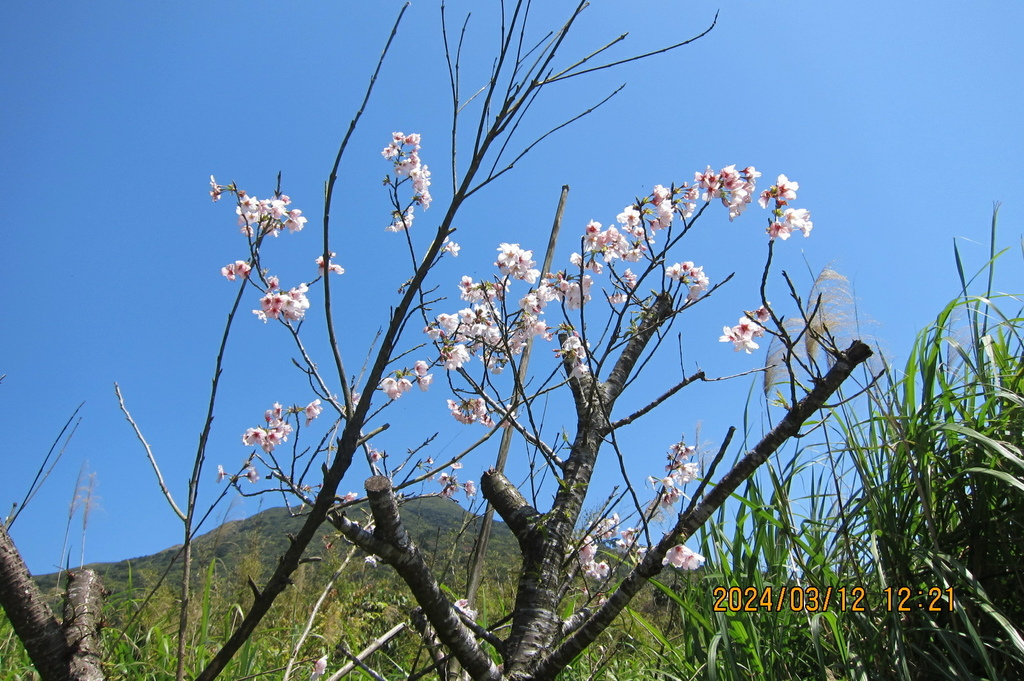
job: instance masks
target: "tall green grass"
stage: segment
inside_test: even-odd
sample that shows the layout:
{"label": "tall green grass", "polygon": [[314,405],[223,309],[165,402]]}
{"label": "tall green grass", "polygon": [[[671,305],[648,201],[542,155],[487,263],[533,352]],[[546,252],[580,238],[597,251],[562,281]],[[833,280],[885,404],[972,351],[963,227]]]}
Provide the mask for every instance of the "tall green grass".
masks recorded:
{"label": "tall green grass", "polygon": [[[1024,318],[1021,295],[993,294],[996,253],[975,279],[969,282],[956,255],[962,294],[940,311],[934,323],[918,336],[903,371],[888,370],[862,397],[834,407],[824,443],[781,455],[759,474],[703,534],[701,547],[708,564],[694,582],[671,574],[657,585],[674,609],[674,619],[633,613],[651,635],[644,648],[658,661],[647,672],[652,679],[848,679],[853,680],[1024,679]],[[734,587],[778,595],[781,588],[814,588],[833,595],[829,608],[754,607],[752,612],[714,611],[715,589]],[[862,588],[864,611],[854,611],[850,597],[844,610],[835,598],[844,587],[848,596]],[[971,294],[972,283],[979,280],[987,285],[982,294]]]}

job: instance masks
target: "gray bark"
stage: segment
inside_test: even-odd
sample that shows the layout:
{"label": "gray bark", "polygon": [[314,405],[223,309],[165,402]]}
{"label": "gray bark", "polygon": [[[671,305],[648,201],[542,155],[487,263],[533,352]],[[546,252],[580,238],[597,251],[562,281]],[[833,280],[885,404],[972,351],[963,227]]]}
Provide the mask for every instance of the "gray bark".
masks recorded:
{"label": "gray bark", "polygon": [[25,647],[42,681],[104,681],[104,676],[100,667],[99,616],[102,603],[103,590],[98,576],[91,569],[70,573],[63,625],[59,623],[48,606],[2,522],[0,522],[0,602],[16,634]]}

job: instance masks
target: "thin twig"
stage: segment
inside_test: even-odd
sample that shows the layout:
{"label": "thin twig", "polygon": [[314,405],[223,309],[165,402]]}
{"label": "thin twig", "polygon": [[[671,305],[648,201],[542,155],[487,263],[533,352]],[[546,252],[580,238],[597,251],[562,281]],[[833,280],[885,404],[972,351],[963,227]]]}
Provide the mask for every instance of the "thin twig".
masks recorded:
{"label": "thin twig", "polygon": [[[544,84],[551,83],[600,70],[643,59],[676,49],[691,43],[705,36],[715,27],[718,17],[717,11],[715,17],[709,27],[699,35],[679,43],[654,51],[600,66],[573,73],[566,74],[564,72],[546,80]],[[601,48],[599,52],[606,48]]]}
{"label": "thin twig", "polygon": [[150,446],[128,410],[126,406],[118,384],[116,381],[114,385],[120,408],[126,419],[132,427],[138,439],[144,447],[148,459],[156,475],[158,484],[165,498],[178,518],[184,522],[186,519],[186,514],[179,508],[165,482],[158,464]]}

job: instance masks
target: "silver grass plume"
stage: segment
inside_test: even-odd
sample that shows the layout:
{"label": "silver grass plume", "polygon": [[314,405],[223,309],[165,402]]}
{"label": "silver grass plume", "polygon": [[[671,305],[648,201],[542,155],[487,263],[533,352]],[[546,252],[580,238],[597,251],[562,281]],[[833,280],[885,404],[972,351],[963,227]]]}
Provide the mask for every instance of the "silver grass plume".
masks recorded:
{"label": "silver grass plume", "polygon": [[[791,362],[796,379],[806,375],[806,371],[798,372],[799,365],[809,368],[818,364],[824,353],[824,362],[830,367],[834,362],[835,354],[857,339],[874,344],[870,335],[865,336],[848,278],[828,265],[816,277],[805,304],[801,304],[801,316],[783,319],[783,328],[793,343]],[[790,351],[778,336],[773,336],[768,350],[764,375],[764,392],[767,397],[775,386],[790,380],[786,354]],[[880,358],[883,354],[878,352],[875,356]]]}

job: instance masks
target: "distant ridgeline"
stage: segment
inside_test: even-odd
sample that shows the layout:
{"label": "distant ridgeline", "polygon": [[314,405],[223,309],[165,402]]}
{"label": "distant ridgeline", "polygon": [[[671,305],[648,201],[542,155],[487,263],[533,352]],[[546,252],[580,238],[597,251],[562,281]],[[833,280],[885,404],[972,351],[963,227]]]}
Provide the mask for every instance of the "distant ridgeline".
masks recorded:
{"label": "distant ridgeline", "polygon": [[[213,562],[213,573],[219,578],[247,580],[249,576],[258,584],[270,573],[278,558],[287,548],[289,534],[297,534],[303,523],[303,516],[291,516],[287,508],[272,508],[242,520],[229,521],[195,539],[193,546],[193,574],[197,583],[206,578]],[[401,505],[402,518],[406,528],[431,564],[443,567],[444,579],[454,586],[465,584],[468,561],[478,536],[481,518],[468,513],[454,501],[432,497],[410,500]],[[106,588],[114,595],[126,592],[152,589],[161,579],[181,546],[175,546],[155,554],[113,563],[86,564],[102,576]],[[308,564],[316,573],[325,570],[327,577],[339,566],[351,547],[330,525],[324,524],[306,555],[307,559],[322,559]],[[519,563],[519,552],[513,536],[504,523],[495,521],[488,549],[488,568],[496,572],[513,574]],[[365,554],[358,550],[347,568],[353,575],[376,581],[394,576],[393,571],[385,565],[371,567],[365,563]],[[45,594],[57,589],[57,573],[34,577]],[[181,564],[176,562],[163,581],[163,587],[175,589],[181,578]],[[348,517],[359,521],[369,513],[361,504],[347,510]]]}

